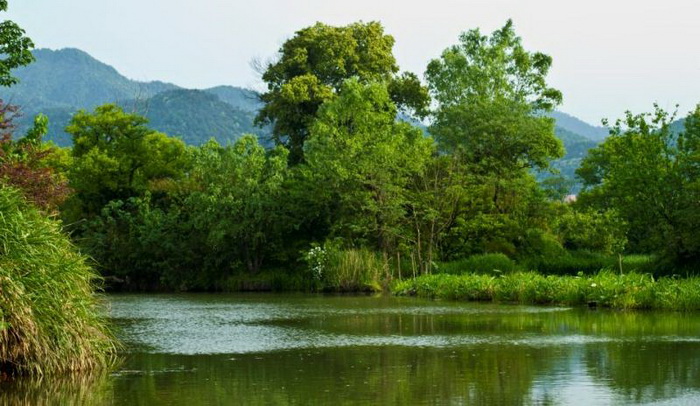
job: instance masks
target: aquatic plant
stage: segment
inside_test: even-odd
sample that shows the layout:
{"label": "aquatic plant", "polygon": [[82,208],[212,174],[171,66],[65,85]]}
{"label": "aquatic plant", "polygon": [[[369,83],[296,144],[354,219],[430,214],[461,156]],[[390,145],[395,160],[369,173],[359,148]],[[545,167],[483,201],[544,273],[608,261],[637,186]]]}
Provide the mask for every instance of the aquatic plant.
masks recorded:
{"label": "aquatic plant", "polygon": [[83,257],[60,230],[60,223],[51,219],[22,198],[19,192],[4,186],[0,191],[0,373],[38,375],[42,374],[92,370],[107,366],[114,361],[115,345],[106,326],[99,299],[95,294],[96,275]]}

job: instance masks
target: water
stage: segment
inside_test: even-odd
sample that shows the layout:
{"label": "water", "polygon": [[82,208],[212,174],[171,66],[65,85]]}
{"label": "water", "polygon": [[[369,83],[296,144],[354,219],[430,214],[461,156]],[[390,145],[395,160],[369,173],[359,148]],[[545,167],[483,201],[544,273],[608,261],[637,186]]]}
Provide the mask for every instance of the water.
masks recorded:
{"label": "water", "polygon": [[204,295],[109,295],[110,314],[125,345],[121,368],[107,376],[49,379],[39,382],[17,382],[0,386],[0,404],[189,405],[241,405],[386,404],[509,405],[700,404],[700,314],[648,312],[621,312],[581,309],[439,302],[411,298],[264,294]]}

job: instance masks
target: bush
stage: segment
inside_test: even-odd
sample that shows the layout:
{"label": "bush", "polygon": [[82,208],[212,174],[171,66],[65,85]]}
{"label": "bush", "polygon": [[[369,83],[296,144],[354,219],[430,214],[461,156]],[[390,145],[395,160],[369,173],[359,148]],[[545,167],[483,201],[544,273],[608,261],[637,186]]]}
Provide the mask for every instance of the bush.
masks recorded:
{"label": "bush", "polygon": [[86,262],[61,232],[59,223],[48,218],[37,209],[27,203],[15,189],[0,188],[0,372],[35,375],[93,370],[109,365],[113,360],[115,347],[102,316],[98,300],[94,294],[96,276]]}
{"label": "bush", "polygon": [[448,262],[438,263],[438,273],[454,274],[457,275],[467,273],[510,273],[518,270],[518,265],[504,254],[499,253],[497,254],[485,254],[473,255],[464,259]]}

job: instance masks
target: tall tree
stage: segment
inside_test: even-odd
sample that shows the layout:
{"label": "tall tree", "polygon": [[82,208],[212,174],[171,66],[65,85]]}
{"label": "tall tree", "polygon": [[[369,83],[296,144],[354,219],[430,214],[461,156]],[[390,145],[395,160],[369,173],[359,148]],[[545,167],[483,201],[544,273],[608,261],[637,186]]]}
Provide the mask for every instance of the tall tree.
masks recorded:
{"label": "tall tree", "polygon": [[382,26],[377,22],[351,24],[343,27],[334,27],[319,23],[298,31],[294,37],[285,42],[279,52],[279,60],[269,65],[262,78],[267,83],[268,91],[261,96],[265,105],[260,111],[256,119],[257,124],[273,124],[273,137],[277,143],[287,146],[290,151],[290,163],[297,163],[303,161],[303,146],[319,108],[323,103],[334,98],[346,79],[355,77],[362,82],[384,82],[390,84],[391,96],[401,107],[423,113],[429,101],[427,91],[414,74],[396,75],[399,70],[392,52],[394,38],[385,34]]}
{"label": "tall tree", "polygon": [[554,135],[554,120],[541,114],[554,108],[562,99],[561,93],[547,84],[546,77],[552,62],[551,57],[539,52],[530,52],[525,50],[510,21],[489,36],[482,35],[478,29],[463,33],[458,44],[446,49],[439,58],[431,61],[427,67],[426,76],[432,98],[436,101],[430,133],[435,136],[441,150],[454,156],[471,176],[462,178],[472,183],[467,186],[471,196],[454,221],[455,225],[449,231],[449,256],[460,256],[483,251],[495,251],[514,255],[519,245],[526,244],[523,235],[542,235],[542,215],[536,213],[545,204],[530,172],[533,168],[546,169],[551,159],[561,157],[564,152],[561,141]]}
{"label": "tall tree", "polygon": [[[25,31],[12,21],[7,20],[0,23],[0,86],[9,86],[18,83],[18,79],[11,74],[11,70],[21,66],[29,65],[34,59],[30,50],[35,46],[31,39],[25,36]],[[8,0],[0,0],[0,12],[8,11]]]}
{"label": "tall tree", "polygon": [[563,156],[563,146],[554,133],[554,124],[552,119],[542,116],[542,112],[550,111],[563,100],[561,92],[547,85],[546,77],[552,62],[552,58],[539,52],[532,53],[525,50],[520,39],[514,32],[510,19],[501,29],[494,32],[490,37],[482,35],[478,29],[467,31],[460,36],[460,43],[445,50],[439,59],[432,60],[429,64],[426,73],[432,98],[438,103],[431,131],[445,149],[452,151],[460,150],[471,163],[485,165],[488,171],[505,171],[531,167],[546,168],[549,160]]}
{"label": "tall tree", "polygon": [[407,187],[414,176],[422,171],[433,151],[433,140],[425,138],[420,130],[405,123],[396,122],[396,107],[383,83],[362,83],[357,79],[350,79],[343,85],[338,97],[322,106],[317,119],[311,128],[310,137],[305,147],[307,162],[302,169],[307,172],[309,183],[317,195],[333,207],[332,233],[336,236],[344,237],[351,241],[368,243],[385,252],[396,247],[397,243],[404,233],[402,229],[407,213]]}

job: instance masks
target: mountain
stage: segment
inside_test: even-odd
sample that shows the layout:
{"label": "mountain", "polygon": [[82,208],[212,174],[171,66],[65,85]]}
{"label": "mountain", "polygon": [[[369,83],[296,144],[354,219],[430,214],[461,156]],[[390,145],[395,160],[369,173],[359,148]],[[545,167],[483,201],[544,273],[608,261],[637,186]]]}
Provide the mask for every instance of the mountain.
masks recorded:
{"label": "mountain", "polygon": [[146,100],[135,100],[118,102],[127,111],[133,111],[148,118],[150,127],[169,135],[179,137],[188,144],[199,145],[211,138],[215,138],[219,143],[225,144],[234,140],[244,133],[256,134],[261,138],[267,138],[267,132],[253,125],[255,112],[242,110],[222,100],[214,94],[200,90],[178,89],[162,92]]}
{"label": "mountain", "polygon": [[567,131],[580,135],[596,142],[600,142],[608,136],[609,132],[605,127],[591,125],[571,115],[559,111],[555,111],[548,114],[556,120],[556,125]]}
{"label": "mountain", "polygon": [[49,135],[45,138],[63,146],[71,145],[71,137],[63,131],[75,112],[82,109],[89,110],[106,103],[116,103],[127,111],[139,113],[147,117],[151,128],[175,136],[179,136],[189,144],[200,145],[213,137],[222,143],[232,142],[245,133],[257,134],[263,143],[269,143],[269,130],[257,128],[252,123],[260,104],[258,94],[250,90],[229,86],[220,86],[204,90],[183,89],[173,84],[158,81],[148,82],[134,81],[123,76],[114,68],[95,59],[88,54],[77,49],[68,48],[60,50],[39,49],[33,52],[36,60],[32,65],[12,71],[20,80],[19,84],[5,91],[0,98],[22,107],[22,117],[17,121],[19,134],[24,133],[38,112],[49,116]]}
{"label": "mountain", "polygon": [[260,95],[254,91],[237,87],[229,86],[218,86],[212,88],[206,89],[203,91],[217,96],[220,100],[229,104],[235,108],[245,111],[255,113],[264,105],[260,100]]}
{"label": "mountain", "polygon": [[4,91],[3,99],[33,111],[39,111],[49,108],[63,107],[91,109],[99,105],[120,100],[138,98],[147,98],[166,90],[178,89],[176,85],[157,81],[153,82],[142,82],[130,80],[117,72],[114,68],[95,59],[88,54],[78,49],[69,48],[60,50],[41,49],[33,51],[36,61],[28,66],[16,69],[13,73],[20,79],[20,83]]}

